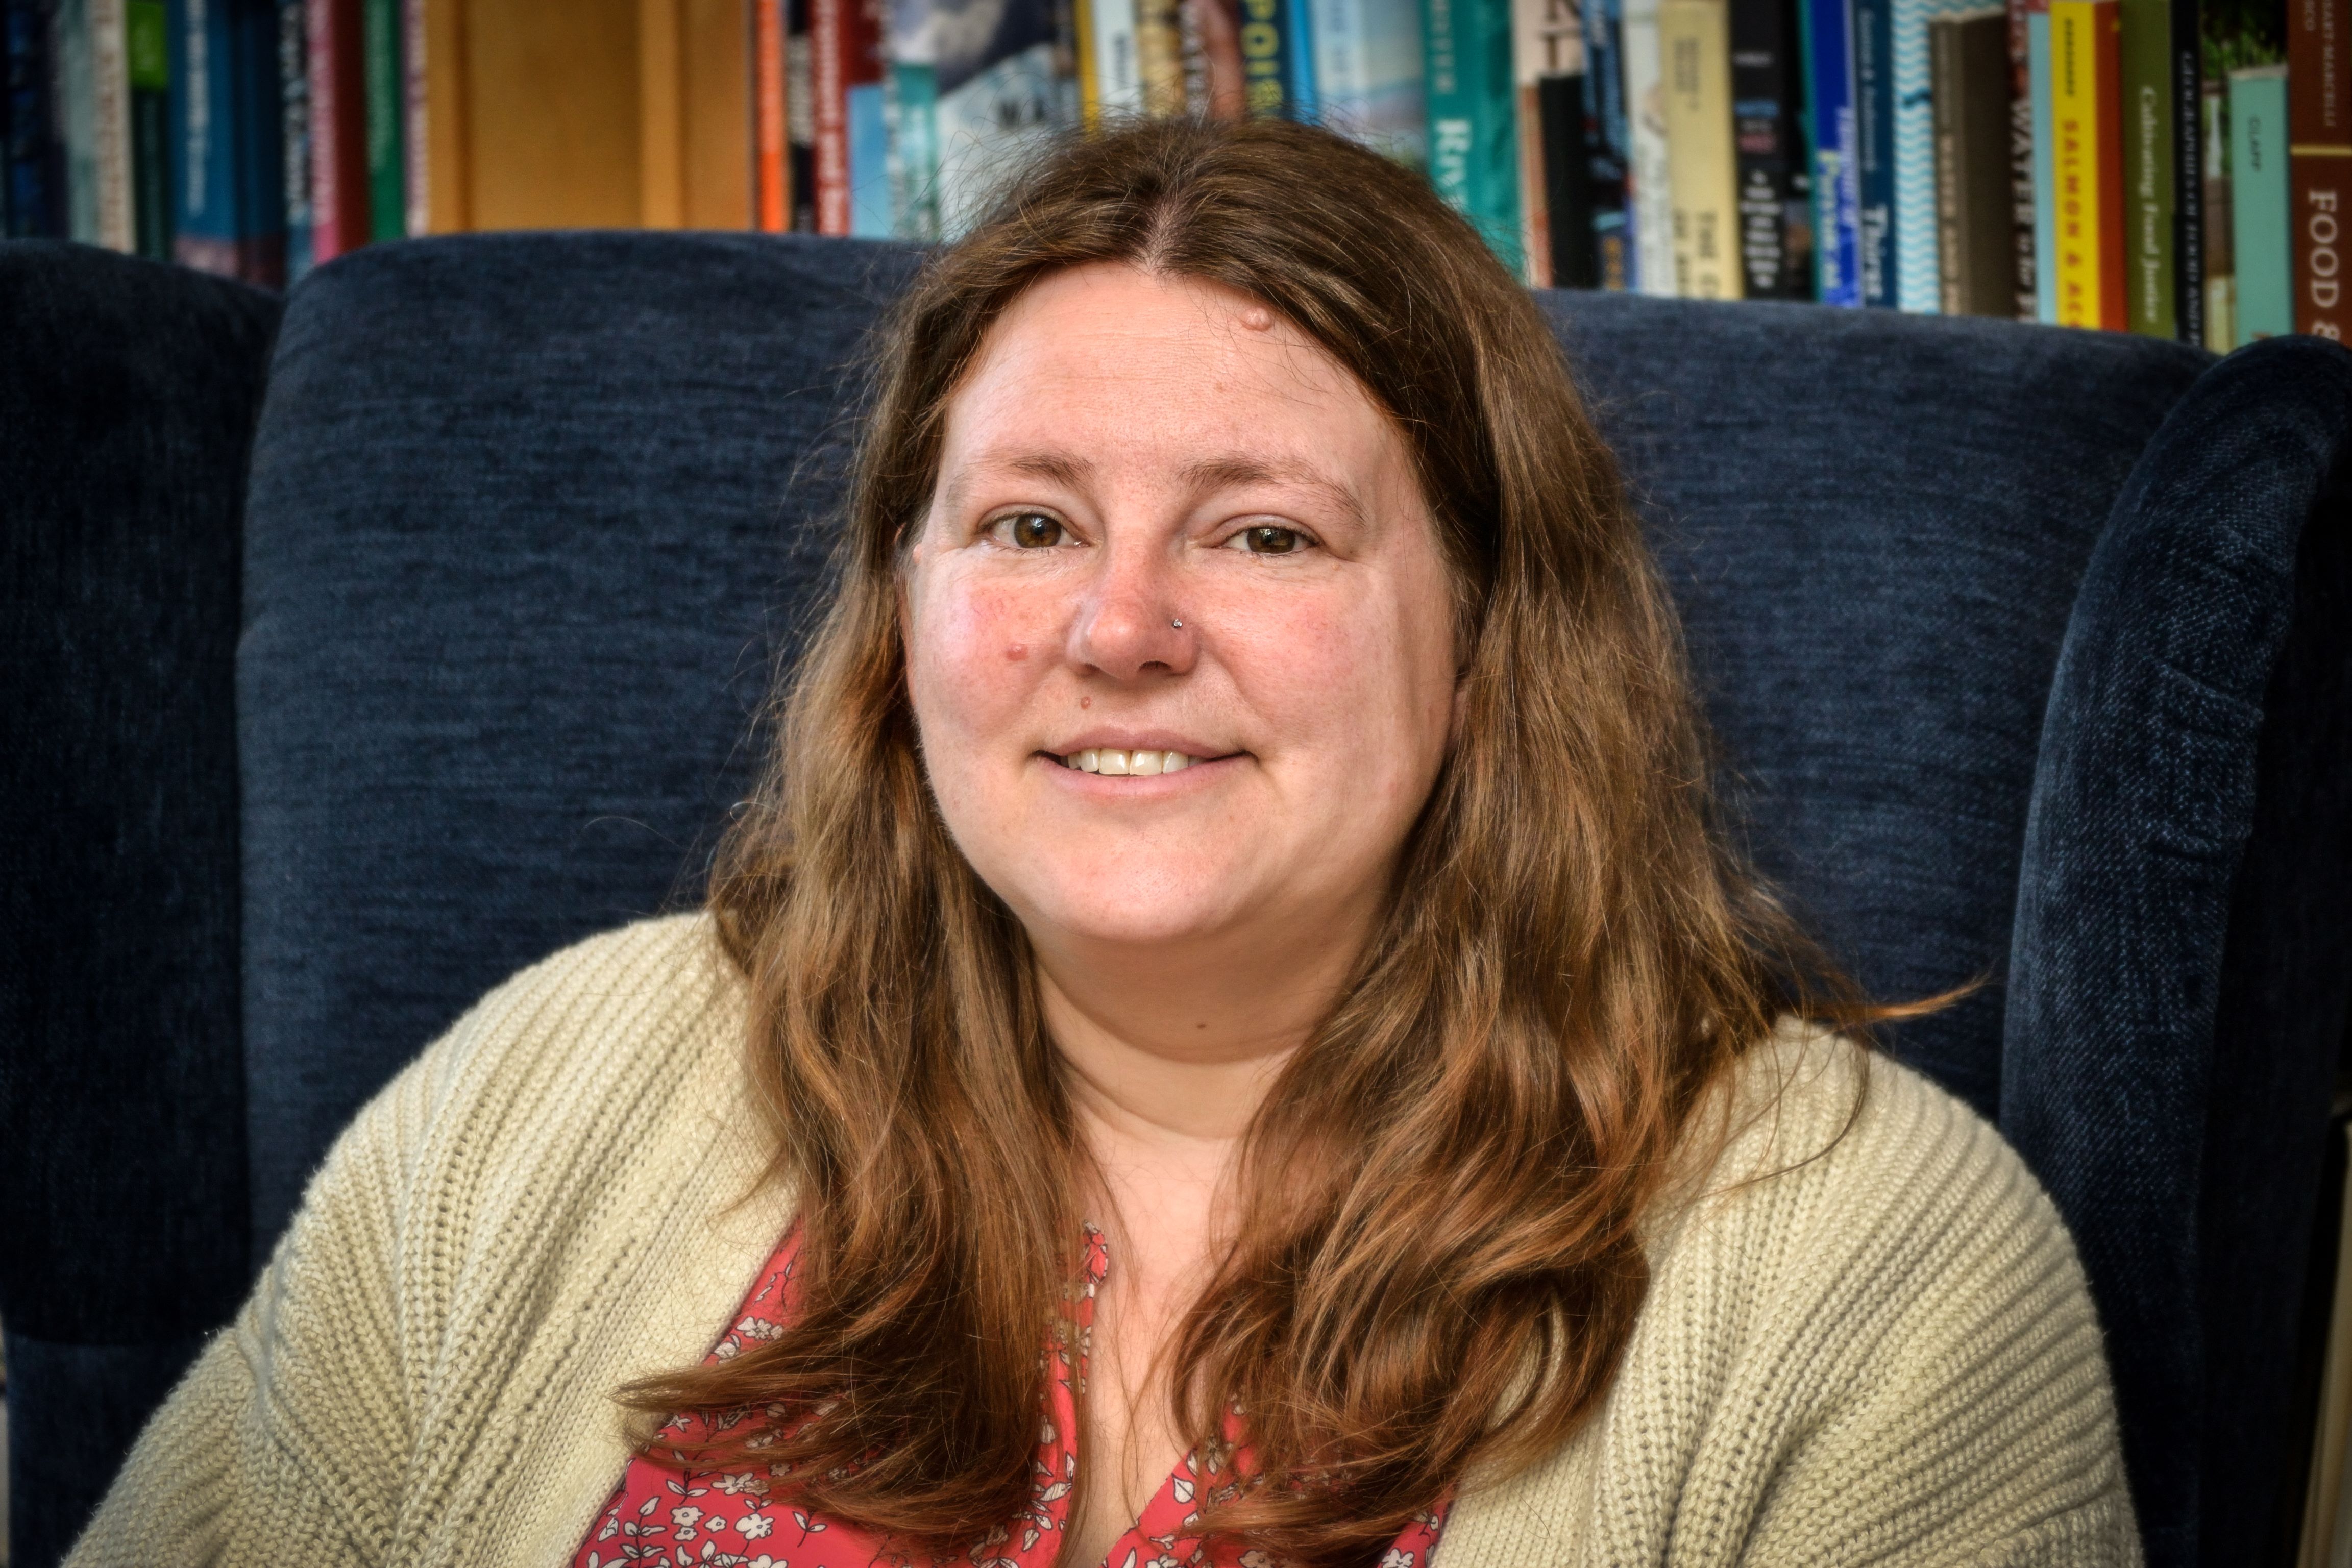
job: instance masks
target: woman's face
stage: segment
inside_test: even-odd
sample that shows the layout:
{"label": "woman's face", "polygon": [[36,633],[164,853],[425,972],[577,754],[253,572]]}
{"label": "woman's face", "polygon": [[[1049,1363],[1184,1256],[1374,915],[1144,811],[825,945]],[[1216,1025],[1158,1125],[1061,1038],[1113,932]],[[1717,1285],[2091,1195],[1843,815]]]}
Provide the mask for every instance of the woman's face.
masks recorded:
{"label": "woman's face", "polygon": [[1108,263],[1048,276],[1004,312],[948,406],[939,480],[905,575],[904,616],[911,697],[929,775],[948,827],[972,865],[1048,952],[1076,944],[1238,941],[1250,954],[1361,936],[1445,754],[1456,683],[1447,572],[1402,440],[1357,382],[1299,331],[1241,294]]}

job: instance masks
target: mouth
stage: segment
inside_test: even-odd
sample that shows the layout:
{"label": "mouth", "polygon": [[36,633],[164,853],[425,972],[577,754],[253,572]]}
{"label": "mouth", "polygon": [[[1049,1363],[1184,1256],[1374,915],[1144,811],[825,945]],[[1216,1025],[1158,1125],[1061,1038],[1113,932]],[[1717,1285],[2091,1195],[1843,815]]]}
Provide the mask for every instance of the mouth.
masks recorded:
{"label": "mouth", "polygon": [[1047,753],[1067,769],[1108,776],[1153,776],[1179,772],[1204,760],[1181,752],[1140,749],[1088,748],[1066,754]]}

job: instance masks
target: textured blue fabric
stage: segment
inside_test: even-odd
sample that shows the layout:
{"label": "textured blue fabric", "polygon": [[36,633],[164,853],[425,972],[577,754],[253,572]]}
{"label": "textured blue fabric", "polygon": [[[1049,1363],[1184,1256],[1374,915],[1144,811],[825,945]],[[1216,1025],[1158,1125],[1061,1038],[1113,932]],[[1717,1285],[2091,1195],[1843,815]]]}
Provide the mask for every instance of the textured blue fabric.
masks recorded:
{"label": "textured blue fabric", "polygon": [[[238,619],[237,552],[246,461],[278,306],[274,297],[201,275],[60,242],[0,243],[0,1320],[7,1324],[13,1563],[47,1568],[81,1523],[193,1334],[226,1318],[248,1281],[242,1068],[238,1046],[238,885],[232,668]],[[167,1365],[161,1382],[122,1381],[123,1367]]]}
{"label": "textured blue fabric", "polygon": [[[2026,837],[2009,991],[2000,1121],[2071,1219],[2110,1335],[2143,1525],[2154,1557],[2186,1562],[2201,1530],[2207,1561],[2224,1562],[2270,1533],[2279,1486],[2295,1462],[2281,1444],[2303,1268],[2352,962],[2352,754],[2347,752],[2344,458],[2352,418],[2352,354],[2315,339],[2263,343],[2218,366],[2177,406],[2131,478],[2084,576],[2051,696]],[[2263,795],[2282,837],[2248,861]],[[2292,626],[2302,633],[2294,659],[2279,658]]]}
{"label": "textured blue fabric", "polygon": [[825,456],[861,332],[905,266],[904,252],[706,236],[472,236],[362,250],[312,274],[292,293],[255,447],[247,532],[246,636],[237,666],[247,886],[245,970],[256,1235],[274,1236],[335,1131],[393,1069],[513,969],[590,932],[698,896],[710,838],[760,760],[750,730],[792,617],[811,599],[837,475]]}
{"label": "textured blue fabric", "polygon": [[[1653,548],[1676,597],[1741,830],[1790,902],[1876,996],[1916,998],[2005,970],[2021,845],[2043,708],[2081,573],[2135,458],[2210,356],[2145,338],[1776,304],[1739,307],[1566,291],[1547,297],[1571,358],[1646,514]],[[1999,1097],[2002,1005],[1998,984],[1956,1007],[1889,1032],[1893,1049],[1991,1116]]]}

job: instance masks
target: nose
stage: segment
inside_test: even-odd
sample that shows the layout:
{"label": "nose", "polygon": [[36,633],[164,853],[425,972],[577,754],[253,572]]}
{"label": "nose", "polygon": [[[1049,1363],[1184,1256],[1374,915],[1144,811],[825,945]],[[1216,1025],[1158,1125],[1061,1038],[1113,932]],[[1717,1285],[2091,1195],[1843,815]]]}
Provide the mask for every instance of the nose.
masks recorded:
{"label": "nose", "polygon": [[1118,541],[1097,552],[1097,563],[1072,623],[1067,654],[1074,664],[1097,669],[1118,680],[1134,680],[1152,672],[1181,675],[1192,668],[1198,649],[1192,626],[1185,625],[1178,593],[1179,569],[1164,550],[1142,540]]}

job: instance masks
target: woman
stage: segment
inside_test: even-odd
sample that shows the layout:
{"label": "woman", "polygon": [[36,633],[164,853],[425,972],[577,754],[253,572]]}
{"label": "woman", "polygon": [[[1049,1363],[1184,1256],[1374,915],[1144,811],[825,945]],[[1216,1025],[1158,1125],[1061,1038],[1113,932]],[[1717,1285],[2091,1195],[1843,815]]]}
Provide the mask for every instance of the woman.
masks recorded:
{"label": "woman", "polygon": [[1615,479],[1534,303],[1414,176],[1323,132],[1263,121],[1145,127],[1062,147],[913,287],[887,342],[832,612],[789,693],[773,775],[725,845],[706,915],[637,925],[560,955],[502,987],[391,1085],[341,1139],[252,1299],[146,1432],[74,1561],[831,1565],[878,1561],[1051,1563],[2134,1563],[2138,1557],[2095,1317],[2056,1214],[1997,1135],[1941,1091],[1833,1032],[1890,1015],[1858,1004],[1710,830],[1700,739],[1669,613]]}

